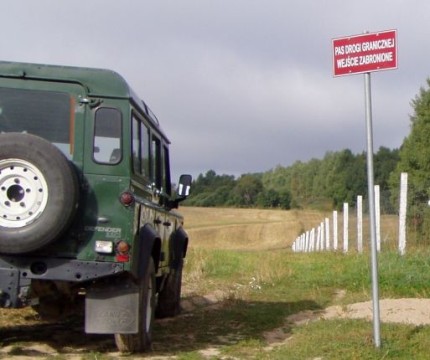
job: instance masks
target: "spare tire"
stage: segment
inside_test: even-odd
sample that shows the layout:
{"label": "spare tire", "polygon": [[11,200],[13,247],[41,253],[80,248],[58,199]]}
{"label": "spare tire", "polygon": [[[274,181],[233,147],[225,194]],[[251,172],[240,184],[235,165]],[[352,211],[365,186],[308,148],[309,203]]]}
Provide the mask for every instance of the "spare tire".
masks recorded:
{"label": "spare tire", "polygon": [[49,142],[37,136],[24,133],[1,133],[0,138],[0,253],[11,254],[25,253],[34,251],[56,240],[70,225],[76,210],[79,196],[77,176],[74,168],[61,151]]}

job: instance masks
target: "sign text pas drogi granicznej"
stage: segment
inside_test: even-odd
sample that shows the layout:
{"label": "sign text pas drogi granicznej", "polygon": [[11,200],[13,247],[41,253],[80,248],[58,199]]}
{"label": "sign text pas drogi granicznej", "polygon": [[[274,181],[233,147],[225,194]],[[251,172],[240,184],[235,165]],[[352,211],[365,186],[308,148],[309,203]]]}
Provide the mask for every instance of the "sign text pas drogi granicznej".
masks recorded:
{"label": "sign text pas drogi granicznej", "polygon": [[388,31],[378,32],[333,39],[333,62],[334,76],[361,73],[383,70],[393,69],[397,68],[397,35],[396,30],[390,30]]}

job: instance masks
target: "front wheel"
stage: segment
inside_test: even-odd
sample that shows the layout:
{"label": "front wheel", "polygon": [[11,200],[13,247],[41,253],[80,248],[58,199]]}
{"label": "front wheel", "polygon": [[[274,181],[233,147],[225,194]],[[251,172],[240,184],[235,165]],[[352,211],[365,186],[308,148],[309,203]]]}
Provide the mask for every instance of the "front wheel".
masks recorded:
{"label": "front wheel", "polygon": [[139,304],[137,317],[138,321],[138,332],[135,334],[115,334],[115,339],[116,345],[119,351],[129,353],[142,352],[151,350],[152,338],[152,332],[154,320],[155,298],[155,294],[156,290],[155,285],[155,265],[151,257],[146,271],[144,277],[139,280]]}

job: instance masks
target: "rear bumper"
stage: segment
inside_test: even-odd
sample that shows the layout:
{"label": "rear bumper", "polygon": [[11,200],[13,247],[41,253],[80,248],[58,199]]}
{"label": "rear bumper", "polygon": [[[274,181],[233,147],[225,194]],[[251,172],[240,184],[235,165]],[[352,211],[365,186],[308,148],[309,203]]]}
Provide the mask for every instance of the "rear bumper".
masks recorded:
{"label": "rear bumper", "polygon": [[22,257],[4,256],[0,258],[0,307],[10,307],[15,308],[27,305],[28,299],[27,297],[32,279],[45,280],[64,281],[78,283],[112,275],[118,274],[124,271],[124,263],[119,263],[88,261],[83,261],[71,259],[47,258]]}

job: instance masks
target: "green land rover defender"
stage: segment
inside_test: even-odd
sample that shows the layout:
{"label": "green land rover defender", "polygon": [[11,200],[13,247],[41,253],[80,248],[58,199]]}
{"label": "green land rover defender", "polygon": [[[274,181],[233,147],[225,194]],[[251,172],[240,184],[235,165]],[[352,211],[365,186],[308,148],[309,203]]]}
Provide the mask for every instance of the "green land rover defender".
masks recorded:
{"label": "green land rover defender", "polygon": [[0,62],[0,307],[13,308],[32,306],[43,318],[85,312],[85,329],[87,333],[114,334],[118,350],[126,352],[146,351],[151,348],[153,318],[174,316],[179,313],[183,262],[188,244],[188,236],[183,227],[183,219],[175,210],[190,192],[191,176],[181,175],[175,195],[171,188],[169,161],[169,141],[151,110],[132,90],[124,79],[116,73],[108,70],[6,62]]}

